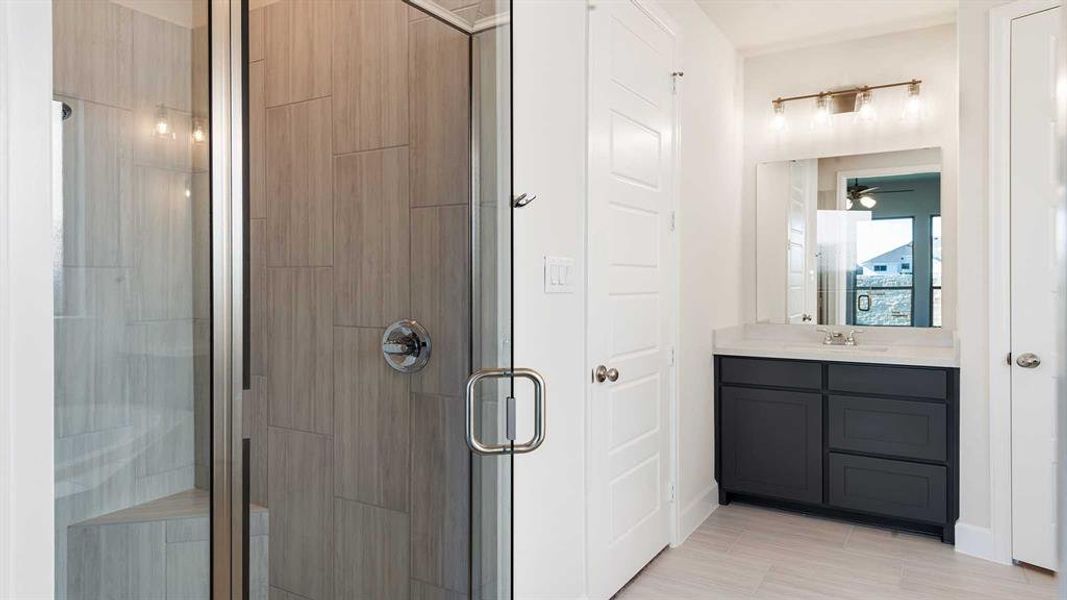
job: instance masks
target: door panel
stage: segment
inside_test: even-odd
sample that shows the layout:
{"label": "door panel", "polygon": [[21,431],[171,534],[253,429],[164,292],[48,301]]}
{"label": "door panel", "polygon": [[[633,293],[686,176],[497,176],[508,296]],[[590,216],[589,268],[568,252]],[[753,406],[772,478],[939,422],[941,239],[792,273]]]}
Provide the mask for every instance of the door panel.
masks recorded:
{"label": "door panel", "polygon": [[789,323],[813,322],[815,310],[815,219],[817,204],[817,190],[818,160],[793,160],[790,165],[789,198],[786,235],[788,248],[787,265],[787,297],[786,316]]}
{"label": "door panel", "polygon": [[[792,163],[782,162],[759,163],[756,167],[756,185],[761,199],[769,200],[758,202],[755,208],[757,212],[756,221],[762,227],[757,236],[757,252],[766,268],[761,267],[756,274],[758,281],[757,320],[767,320],[780,323],[790,315],[790,242],[788,235]],[[798,282],[798,275],[793,273],[793,280]]]}
{"label": "door panel", "polygon": [[[1059,298],[1055,243],[1056,205],[1056,79],[1059,68],[1057,42],[1060,26],[1060,8],[1016,19],[1012,25],[1011,78],[1011,305],[1012,399],[1012,558],[1050,569],[1056,569],[1056,494],[1057,486],[1056,375],[1061,358],[1057,352],[1055,323]],[[1040,365],[1027,369],[1017,362],[1028,352],[1040,357]]]}
{"label": "door panel", "polygon": [[609,597],[669,542],[667,485],[669,480],[668,413],[670,387],[670,328],[673,184],[673,101],[671,77],[674,47],[673,34],[635,2],[604,3],[591,12],[592,64],[591,68],[589,252],[589,353],[594,366],[605,365],[605,381],[593,383],[590,422],[590,509],[590,584],[593,597]]}

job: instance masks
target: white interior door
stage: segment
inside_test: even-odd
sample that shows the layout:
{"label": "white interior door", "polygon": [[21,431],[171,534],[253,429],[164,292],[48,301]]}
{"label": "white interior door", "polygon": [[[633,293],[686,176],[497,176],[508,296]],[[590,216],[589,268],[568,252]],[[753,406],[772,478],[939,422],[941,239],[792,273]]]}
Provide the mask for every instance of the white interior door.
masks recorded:
{"label": "white interior door", "polygon": [[1012,451],[1012,547],[1013,559],[1050,569],[1056,569],[1056,378],[1059,360],[1055,338],[1058,300],[1055,242],[1056,122],[1057,37],[1060,27],[1058,8],[1016,19],[1012,24],[1011,71],[1011,347],[1013,364],[1011,377]]}
{"label": "white interior door", "polygon": [[790,261],[789,224],[790,218],[792,163],[787,160],[757,164],[757,183],[756,222],[758,226],[756,251],[761,268],[757,270],[757,321],[777,323],[788,322],[791,283],[789,269]]}
{"label": "white interior door", "polygon": [[787,279],[787,323],[812,323],[816,305],[815,258],[815,222],[817,203],[817,192],[818,160],[811,159],[791,161],[790,168],[787,225]]}
{"label": "white interior door", "polygon": [[601,383],[591,379],[589,418],[589,581],[591,598],[609,598],[669,543],[668,481],[670,476],[669,443],[670,345],[674,296],[672,292],[673,118],[672,70],[675,37],[645,2],[624,1],[598,2],[590,15],[591,38],[588,350],[592,368],[603,365],[606,377]]}

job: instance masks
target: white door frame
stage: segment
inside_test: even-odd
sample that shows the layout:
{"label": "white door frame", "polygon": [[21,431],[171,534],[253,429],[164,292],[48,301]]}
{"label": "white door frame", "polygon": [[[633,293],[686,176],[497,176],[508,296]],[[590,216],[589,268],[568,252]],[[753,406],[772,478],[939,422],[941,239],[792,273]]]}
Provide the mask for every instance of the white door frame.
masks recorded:
{"label": "white door frame", "polygon": [[1011,452],[1011,368],[1005,359],[1011,343],[1010,232],[1010,166],[1011,24],[1014,19],[1060,6],[1059,0],[1020,0],[990,9],[989,138],[989,258],[989,417],[992,549],[990,559],[1009,565],[1012,561]]}
{"label": "white door frame", "polygon": [[[675,315],[669,333],[670,350],[672,359],[669,380],[668,412],[669,416],[668,434],[671,499],[668,511],[670,528],[669,535],[671,548],[684,542],[690,532],[684,530],[681,522],[682,514],[679,486],[680,476],[679,423],[680,419],[679,394],[678,352],[681,324],[678,317],[681,313],[680,298],[680,235],[681,225],[680,214],[681,166],[681,117],[678,98],[683,89],[681,77],[673,75],[674,92],[672,98],[672,150],[671,229],[673,234],[670,239],[669,274],[667,295],[668,303]],[[672,71],[680,72],[679,58],[682,38],[681,28],[653,0],[634,0],[670,31],[674,37]]]}
{"label": "white door frame", "polygon": [[[668,508],[669,522],[669,537],[671,548],[680,545],[689,533],[682,529],[678,492],[679,470],[679,415],[677,353],[680,323],[676,317],[668,333],[670,346],[675,355],[669,378],[668,411],[669,476],[672,498]],[[676,315],[680,312],[679,273],[679,244],[680,146],[680,113],[678,103],[678,93],[682,88],[677,76],[674,83],[677,87],[672,99],[672,111],[673,131],[671,168],[673,172],[670,210],[673,216],[672,234],[669,245],[667,305]],[[677,70],[681,38],[680,29],[662,8],[653,0],[630,0],[674,37],[672,70]],[[587,381],[585,388],[586,412],[586,457],[591,456],[591,444],[592,434],[591,411],[593,388]],[[585,279],[586,291],[585,339],[589,340],[589,326],[592,310],[587,278]],[[589,235],[587,226],[585,239],[586,247],[585,257],[587,274],[590,268]],[[586,342],[585,367],[591,367],[593,359]],[[591,103],[592,95],[591,87],[593,82],[591,72],[587,76],[587,84],[590,89],[586,99]],[[587,221],[593,216],[589,214],[591,205],[587,200],[586,208]],[[588,461],[586,467],[586,482],[590,481]],[[595,6],[595,0],[587,0],[590,6]],[[591,161],[587,156],[587,171]],[[585,513],[589,511],[591,507],[585,506]],[[587,587],[589,581],[587,560]],[[589,537],[587,533],[587,554]],[[591,104],[586,109],[592,111]]]}
{"label": "white door frame", "polygon": [[50,598],[54,591],[53,335],[52,246],[52,2],[0,2],[0,598]]}

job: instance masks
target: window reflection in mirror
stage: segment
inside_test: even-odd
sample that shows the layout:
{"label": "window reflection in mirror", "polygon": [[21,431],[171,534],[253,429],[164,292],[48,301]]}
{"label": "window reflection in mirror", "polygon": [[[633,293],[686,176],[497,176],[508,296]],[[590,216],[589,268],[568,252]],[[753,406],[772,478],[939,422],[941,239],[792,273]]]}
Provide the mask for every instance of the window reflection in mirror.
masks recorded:
{"label": "window reflection in mirror", "polygon": [[757,319],[761,321],[781,323],[808,323],[833,326],[940,327],[942,323],[942,247],[940,150],[934,148],[909,151],[763,163],[757,168]]}

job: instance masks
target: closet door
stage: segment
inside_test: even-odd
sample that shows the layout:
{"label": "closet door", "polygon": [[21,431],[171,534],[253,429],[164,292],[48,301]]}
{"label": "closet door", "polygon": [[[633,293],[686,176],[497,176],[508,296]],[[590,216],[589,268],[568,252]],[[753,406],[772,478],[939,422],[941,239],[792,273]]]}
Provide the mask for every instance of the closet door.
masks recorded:
{"label": "closet door", "polygon": [[1061,358],[1057,353],[1056,328],[1058,297],[1055,226],[1057,220],[1055,183],[1056,163],[1056,77],[1062,66],[1057,64],[1061,9],[1053,9],[1013,20],[1011,36],[1011,260],[1011,339],[1012,555],[1013,559],[1051,569],[1056,569],[1057,485],[1056,376]]}

